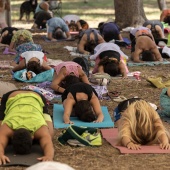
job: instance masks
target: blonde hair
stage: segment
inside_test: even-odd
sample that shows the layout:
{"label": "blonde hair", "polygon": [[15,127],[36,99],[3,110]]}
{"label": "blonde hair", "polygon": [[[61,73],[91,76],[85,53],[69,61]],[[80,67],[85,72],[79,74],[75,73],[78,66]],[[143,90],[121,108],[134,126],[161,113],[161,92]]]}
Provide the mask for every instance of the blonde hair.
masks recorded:
{"label": "blonde hair", "polygon": [[150,105],[150,104],[143,100],[138,101],[134,102],[133,103],[129,105],[125,111],[121,113],[122,116],[119,128],[119,132],[118,139],[120,145],[123,137],[128,137],[133,143],[142,144],[154,144],[158,143],[158,142],[160,135],[165,134],[169,137],[169,135],[162,123],[158,114]]}

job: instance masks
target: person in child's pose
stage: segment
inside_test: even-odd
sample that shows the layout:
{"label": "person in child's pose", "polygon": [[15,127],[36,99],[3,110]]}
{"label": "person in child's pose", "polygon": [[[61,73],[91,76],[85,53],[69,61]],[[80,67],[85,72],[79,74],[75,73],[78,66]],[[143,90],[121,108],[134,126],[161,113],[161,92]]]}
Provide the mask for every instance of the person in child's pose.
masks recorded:
{"label": "person in child's pose", "polygon": [[70,40],[71,38],[71,37],[68,26],[63,19],[62,19],[58,17],[54,17],[48,20],[47,21],[47,38],[52,41],[56,41],[61,39],[65,39]]}
{"label": "person in child's pose", "polygon": [[72,85],[67,88],[66,89],[62,95],[62,100],[64,108],[64,113],[63,120],[64,118],[64,123],[68,124],[72,124],[74,123],[70,121],[70,117],[74,107],[74,114],[81,120],[87,122],[102,122],[104,118],[101,108],[97,93],[96,92],[92,87],[91,85],[81,82],[80,83],[76,83]]}
{"label": "person in child's pose", "polygon": [[16,63],[16,66],[11,70],[14,72],[21,70],[25,68],[28,70],[26,71],[32,71],[36,74],[38,74],[42,72],[43,71],[49,70],[52,69],[47,63],[47,59],[43,52],[39,51],[27,51],[23,53],[22,52],[20,59],[20,61],[18,65]]}
{"label": "person in child's pose", "polygon": [[75,31],[79,31],[88,29],[89,27],[88,23],[85,21],[80,19],[80,17],[76,15],[67,15],[63,17],[63,19],[66,23],[68,26],[70,31],[74,32]]}
{"label": "person in child's pose", "polygon": [[78,50],[80,53],[89,55],[90,54],[94,54],[94,48],[99,44],[105,42],[105,41],[98,31],[99,30],[94,29],[90,29],[92,28],[88,29],[84,31],[80,32],[80,38],[77,46]]}
{"label": "person in child's pose", "polygon": [[30,31],[23,29],[24,30],[20,30],[16,31],[11,40],[11,42],[9,46],[9,51],[12,52],[16,52],[16,47],[24,43],[33,42],[32,35]]}
{"label": "person in child's pose", "polygon": [[169,142],[170,138],[169,134],[165,128],[158,114],[154,109],[149,103],[142,99],[136,98],[131,98],[120,103],[114,112],[114,118],[118,128],[118,145],[121,145],[127,147],[128,149],[137,150],[141,149],[141,145],[148,145],[159,144],[160,148],[163,149],[170,149],[170,145]]}
{"label": "person in child's pose", "polygon": [[124,78],[127,78],[128,69],[124,61],[124,57],[127,58],[128,58],[120,49],[116,44],[112,43],[102,43],[98,45],[97,45],[95,49],[94,48],[95,54],[91,56],[90,55],[90,59],[95,60],[95,65],[93,70],[92,73],[98,73],[96,72],[103,73],[107,73],[111,76],[116,76],[120,74],[122,74],[123,79]]}
{"label": "person in child's pose", "polygon": [[28,90],[15,90],[7,93],[3,95],[1,102],[0,111],[0,119],[1,123],[0,130],[0,165],[5,164],[11,160],[5,155],[5,149],[10,139],[12,140],[13,147],[16,154],[29,154],[31,151],[32,143],[33,139],[38,140],[42,149],[45,155],[36,159],[43,161],[52,161],[54,156],[54,150],[52,141],[53,135],[53,124],[47,108],[46,99],[40,94],[36,92]]}
{"label": "person in child's pose", "polygon": [[55,67],[54,66],[55,71],[52,83],[51,84],[51,88],[55,91],[61,93],[63,93],[65,90],[66,89],[62,87],[62,83],[65,79],[66,77],[70,75],[78,77],[80,80],[81,81],[85,83],[90,84],[90,83],[87,76],[84,71],[83,71],[81,66],[75,62],[71,61],[66,61],[61,63]]}

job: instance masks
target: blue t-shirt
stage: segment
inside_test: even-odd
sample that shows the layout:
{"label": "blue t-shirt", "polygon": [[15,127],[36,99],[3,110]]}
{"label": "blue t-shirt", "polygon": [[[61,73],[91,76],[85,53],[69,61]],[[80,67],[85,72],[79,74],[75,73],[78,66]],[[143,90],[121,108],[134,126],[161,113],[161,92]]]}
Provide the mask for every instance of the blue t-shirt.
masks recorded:
{"label": "blue t-shirt", "polygon": [[64,32],[69,32],[69,29],[67,25],[64,21],[65,20],[61,20],[63,19],[56,17],[54,17],[48,20],[47,21],[47,33],[53,33],[53,32],[57,27],[62,28],[60,29]]}

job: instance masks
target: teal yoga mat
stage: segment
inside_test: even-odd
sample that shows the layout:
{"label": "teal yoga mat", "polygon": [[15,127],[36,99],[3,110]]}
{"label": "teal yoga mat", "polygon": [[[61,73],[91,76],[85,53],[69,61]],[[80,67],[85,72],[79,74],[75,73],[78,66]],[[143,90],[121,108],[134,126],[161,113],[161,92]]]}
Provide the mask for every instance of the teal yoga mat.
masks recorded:
{"label": "teal yoga mat", "polygon": [[169,61],[165,59],[161,62],[162,61],[149,61],[140,63],[136,63],[132,61],[128,61],[127,65],[130,66],[154,66],[159,65],[170,64],[170,61]]}
{"label": "teal yoga mat", "polygon": [[[89,127],[102,128],[113,127],[114,125],[114,124],[111,118],[107,108],[106,106],[101,106],[103,114],[104,114],[104,121],[100,123],[96,123],[90,122],[92,123],[84,122],[80,120],[76,117],[71,117],[70,120],[74,122],[74,125],[79,126]],[[65,128],[69,126],[71,125],[69,124],[65,124],[63,121],[63,114],[64,110],[63,105],[59,104],[54,104],[53,109],[53,118],[54,128]]]}

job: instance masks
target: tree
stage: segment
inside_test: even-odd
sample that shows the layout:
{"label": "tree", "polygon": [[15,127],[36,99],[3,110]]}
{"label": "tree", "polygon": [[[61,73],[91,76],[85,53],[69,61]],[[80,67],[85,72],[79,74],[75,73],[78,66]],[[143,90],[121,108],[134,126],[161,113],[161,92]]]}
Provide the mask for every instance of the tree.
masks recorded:
{"label": "tree", "polygon": [[137,27],[135,26],[142,25],[147,18],[146,17],[143,6],[143,0],[114,0],[115,14],[115,22],[118,24],[120,28],[124,28],[130,26]]}
{"label": "tree", "polygon": [[158,5],[160,10],[162,11],[162,10],[167,8],[166,1],[167,0],[157,0]]}

